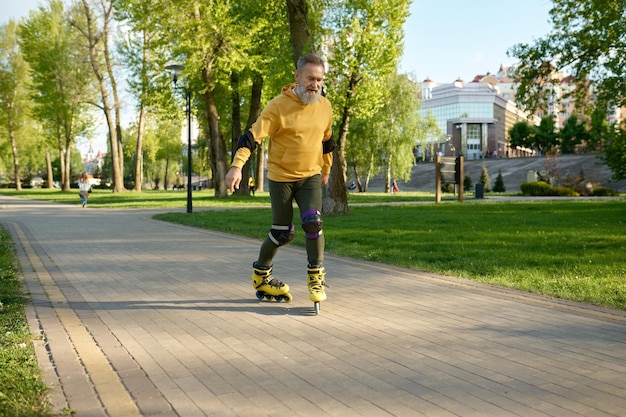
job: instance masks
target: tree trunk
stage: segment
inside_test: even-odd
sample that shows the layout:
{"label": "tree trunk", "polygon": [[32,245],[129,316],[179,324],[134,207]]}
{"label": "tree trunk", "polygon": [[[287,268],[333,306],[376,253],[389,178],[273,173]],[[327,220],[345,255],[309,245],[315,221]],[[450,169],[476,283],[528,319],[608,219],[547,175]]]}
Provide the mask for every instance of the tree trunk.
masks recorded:
{"label": "tree trunk", "polygon": [[58,152],[58,156],[60,167],[61,173],[60,171],[61,179],[61,187],[63,191],[70,191],[68,170],[65,164],[65,160],[63,150],[60,139],[57,140]]}
{"label": "tree trunk", "polygon": [[[145,128],[145,119],[146,117],[145,106],[142,101],[140,106],[139,113],[139,117],[137,131],[136,158],[135,164],[134,183],[133,191],[141,192],[142,188],[143,180],[143,140]],[[167,177],[167,170],[166,172],[166,179]]]}
{"label": "tree trunk", "polygon": [[163,180],[164,186],[164,190],[168,190],[167,189],[169,182],[169,175],[168,175],[170,163],[170,159],[169,155],[167,155],[165,161],[165,169],[164,182]]}
{"label": "tree trunk", "polygon": [[50,152],[48,148],[46,148],[46,165],[48,182],[47,187],[49,189],[53,189],[54,187],[54,177],[52,165],[51,160]]}
{"label": "tree trunk", "polygon": [[349,213],[346,186],[346,179],[347,165],[345,157],[345,146],[347,137],[349,130],[349,125],[352,113],[351,100],[359,80],[358,74],[352,73],[346,95],[347,100],[342,113],[338,137],[333,154],[333,163],[330,177],[328,190],[324,193],[323,202],[323,212],[326,214],[340,215]]}
{"label": "tree trunk", "polygon": [[[210,136],[210,155],[214,186],[215,193],[215,197],[225,197],[229,195],[224,181],[227,171],[227,162],[224,139],[220,133],[219,126],[219,116],[215,100],[213,88],[209,87],[204,94],[205,104],[206,104],[208,124]],[[206,85],[210,85],[209,80],[209,70],[203,70],[203,77]]]}
{"label": "tree trunk", "polygon": [[[260,73],[256,73],[254,77],[251,92],[250,106],[248,120],[246,126],[246,130],[250,129],[259,116],[261,111],[261,102],[263,85],[264,81],[263,77]],[[265,158],[264,147],[262,143],[256,150],[254,155],[250,156],[255,158],[255,181],[256,191],[263,191]]]}
{"label": "tree trunk", "polygon": [[[111,156],[114,188],[113,192],[120,192],[125,191],[123,179],[123,162],[119,162],[121,152],[119,148],[118,133],[121,128],[119,125],[119,120],[115,120],[110,101],[110,94],[105,77],[100,65],[99,57],[98,44],[101,38],[97,37],[97,31],[94,27],[95,24],[88,0],[82,0],[84,15],[86,22],[86,28],[79,28],[88,42],[90,63],[95,76],[98,82],[102,103],[102,107],[108,127],[110,152]],[[103,25],[103,31],[107,33],[108,25]],[[115,110],[119,111],[119,108]]]}
{"label": "tree trunk", "polygon": [[386,182],[385,187],[384,189],[385,193],[389,193],[391,190],[391,180],[392,182],[391,173],[391,165],[392,155],[388,153],[387,157],[386,166]]}
{"label": "tree trunk", "polygon": [[[140,104],[138,125],[137,132],[136,157],[135,163],[134,186],[133,191],[142,192],[143,178],[143,139],[145,131],[146,115],[146,108],[144,98],[147,94],[146,90],[146,86],[143,82],[142,90],[142,94],[140,98]],[[142,37],[143,41],[142,46],[142,73],[145,73],[148,57],[146,47],[146,32],[142,31]],[[165,188],[167,188],[167,169],[165,172]]]}
{"label": "tree trunk", "polygon": [[13,120],[11,116],[9,116],[8,126],[9,128],[9,133],[12,151],[13,156],[13,160],[14,172],[16,184],[16,191],[22,191],[21,183],[19,161],[17,148],[17,144],[15,136],[15,130],[13,124]]}
{"label": "tree trunk", "polygon": [[308,0],[286,0],[287,8],[290,30],[290,34],[292,46],[292,55],[295,67],[299,58],[304,55],[305,48],[308,48],[311,38],[311,30],[308,21]]}
{"label": "tree trunk", "polygon": [[105,60],[106,70],[108,77],[113,98],[113,110],[115,125],[115,136],[117,140],[118,164],[119,172],[122,178],[121,187],[124,191],[124,181],[123,183],[124,171],[123,139],[121,123],[121,107],[113,65],[109,48],[109,25],[113,16],[113,2],[106,2],[101,0],[100,3],[102,7],[103,17],[102,37],[103,39],[103,52]]}
{"label": "tree trunk", "polygon": [[64,191],[70,191],[72,180],[71,152],[71,148],[72,128],[71,123],[65,122],[63,129],[63,137],[61,143],[62,156],[66,170],[66,180],[64,186]]}
{"label": "tree trunk", "polygon": [[333,166],[332,164],[328,188],[324,194],[322,210],[324,214],[340,215],[349,213],[348,202],[347,204],[346,176],[345,143],[348,131],[349,117],[348,108],[344,108],[344,112],[341,124],[338,141],[333,152]]}
{"label": "tree trunk", "polygon": [[69,145],[69,141],[67,138],[66,141],[64,152],[65,164],[67,172],[67,190],[64,191],[70,191],[72,180],[71,154],[71,148]]}
{"label": "tree trunk", "polygon": [[[231,141],[231,155],[234,156],[237,146],[239,138],[242,134],[241,123],[241,112],[239,88],[239,74],[235,72],[231,72],[231,112],[232,118]],[[239,189],[235,190],[235,194],[244,195],[249,195],[249,183],[248,179],[250,176],[250,160],[248,160],[242,168],[242,180],[240,184]]]}

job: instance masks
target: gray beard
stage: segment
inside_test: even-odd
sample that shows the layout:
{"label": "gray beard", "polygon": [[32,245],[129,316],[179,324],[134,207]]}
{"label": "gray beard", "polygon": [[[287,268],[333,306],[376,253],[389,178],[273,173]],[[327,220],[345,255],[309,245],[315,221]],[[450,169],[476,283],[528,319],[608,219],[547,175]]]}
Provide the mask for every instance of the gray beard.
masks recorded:
{"label": "gray beard", "polygon": [[299,84],[295,89],[295,93],[298,95],[302,102],[306,105],[312,105],[316,103],[319,98],[321,94],[321,91],[317,90],[319,91],[314,95],[310,95],[307,90],[303,89]]}

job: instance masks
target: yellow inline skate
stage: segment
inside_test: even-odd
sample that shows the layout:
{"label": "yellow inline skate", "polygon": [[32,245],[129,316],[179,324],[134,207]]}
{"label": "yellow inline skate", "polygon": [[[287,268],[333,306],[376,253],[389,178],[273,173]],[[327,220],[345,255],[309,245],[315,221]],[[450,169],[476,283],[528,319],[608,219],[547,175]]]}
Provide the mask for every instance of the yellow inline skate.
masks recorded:
{"label": "yellow inline skate", "polygon": [[272,277],[272,266],[266,267],[253,263],[252,284],[256,291],[256,297],[260,300],[265,299],[269,301],[286,302],[291,302],[293,298],[291,294],[289,294],[289,286],[278,280]]}

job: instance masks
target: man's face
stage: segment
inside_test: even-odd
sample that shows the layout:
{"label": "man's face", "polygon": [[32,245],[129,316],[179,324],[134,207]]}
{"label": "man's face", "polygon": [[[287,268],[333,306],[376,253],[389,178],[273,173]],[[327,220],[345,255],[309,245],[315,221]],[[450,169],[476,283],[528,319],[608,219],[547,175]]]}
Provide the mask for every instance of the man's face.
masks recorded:
{"label": "man's face", "polygon": [[306,64],[301,71],[296,71],[295,75],[296,83],[297,81],[296,93],[301,99],[304,104],[315,104],[321,94],[323,81],[324,71],[323,66],[311,64]]}

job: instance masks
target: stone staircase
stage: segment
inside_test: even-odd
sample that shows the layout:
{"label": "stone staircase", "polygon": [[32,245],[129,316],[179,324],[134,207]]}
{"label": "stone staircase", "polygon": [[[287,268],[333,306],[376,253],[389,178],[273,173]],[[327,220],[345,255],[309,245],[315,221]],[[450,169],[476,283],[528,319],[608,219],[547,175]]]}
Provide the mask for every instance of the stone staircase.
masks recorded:
{"label": "stone staircase", "polygon": [[[527,181],[529,171],[545,171],[548,166],[548,157],[530,157],[528,158],[501,158],[465,161],[465,174],[469,174],[474,185],[479,181],[483,164],[487,167],[490,177],[492,187],[494,186],[498,172],[502,173],[505,187],[507,192],[520,192],[520,184]],[[601,154],[585,154],[583,155],[562,155],[556,158],[556,169],[560,182],[569,177],[579,177],[582,173],[586,179],[593,183],[626,193],[626,181],[622,180],[618,182],[612,180],[612,172],[604,163],[601,158]],[[413,169],[411,178],[408,182],[398,181],[400,190],[415,191],[435,191],[435,163],[418,163]],[[383,191],[385,179],[379,175],[371,179],[368,191]]]}

